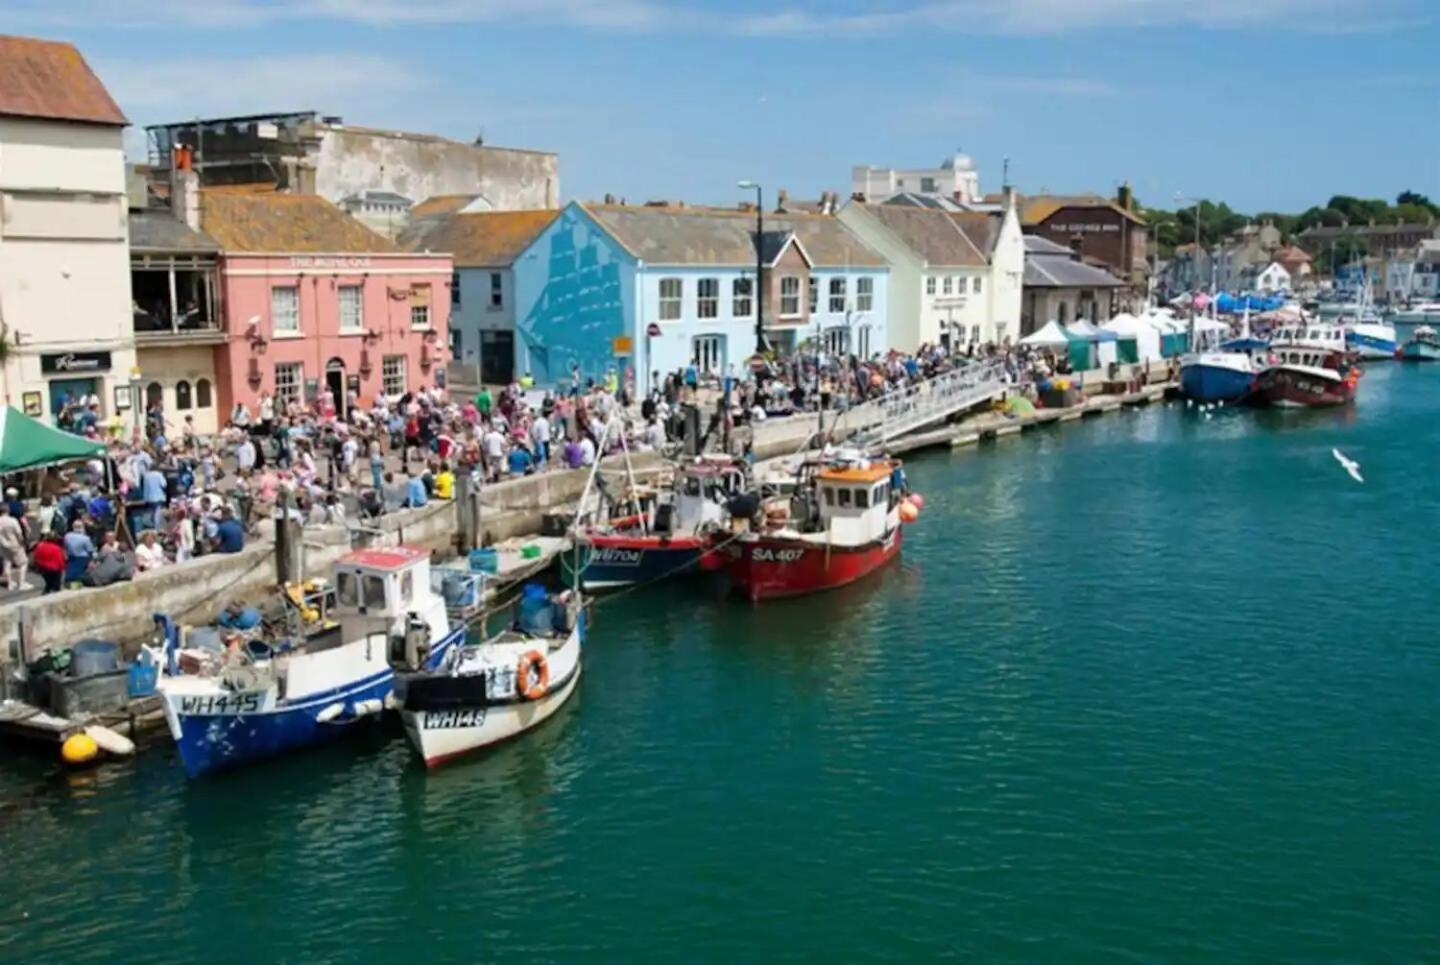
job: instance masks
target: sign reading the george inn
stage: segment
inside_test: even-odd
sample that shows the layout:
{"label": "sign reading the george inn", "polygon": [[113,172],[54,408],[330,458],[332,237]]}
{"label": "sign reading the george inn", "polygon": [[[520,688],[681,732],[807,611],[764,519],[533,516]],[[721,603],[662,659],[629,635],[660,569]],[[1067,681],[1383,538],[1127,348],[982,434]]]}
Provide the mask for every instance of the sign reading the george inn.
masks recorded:
{"label": "sign reading the george inn", "polygon": [[371,267],[371,259],[367,256],[294,256],[290,259],[291,267],[305,269],[362,269]]}
{"label": "sign reading the george inn", "polygon": [[107,351],[80,351],[74,352],[41,354],[41,371],[45,374],[72,374],[81,375],[89,373],[108,371],[111,367],[111,353]]}

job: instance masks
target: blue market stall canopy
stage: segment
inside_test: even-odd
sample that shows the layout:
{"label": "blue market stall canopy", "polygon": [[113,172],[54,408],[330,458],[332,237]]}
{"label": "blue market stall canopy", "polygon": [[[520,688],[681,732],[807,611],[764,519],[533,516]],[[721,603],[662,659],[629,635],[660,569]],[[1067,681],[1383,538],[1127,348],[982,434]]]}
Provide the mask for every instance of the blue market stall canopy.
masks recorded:
{"label": "blue market stall canopy", "polygon": [[1284,306],[1286,299],[1282,296],[1263,297],[1258,295],[1233,296],[1227,293],[1221,293],[1216,300],[1217,312],[1231,314],[1238,314],[1248,310],[1252,312],[1263,312],[1274,311]]}

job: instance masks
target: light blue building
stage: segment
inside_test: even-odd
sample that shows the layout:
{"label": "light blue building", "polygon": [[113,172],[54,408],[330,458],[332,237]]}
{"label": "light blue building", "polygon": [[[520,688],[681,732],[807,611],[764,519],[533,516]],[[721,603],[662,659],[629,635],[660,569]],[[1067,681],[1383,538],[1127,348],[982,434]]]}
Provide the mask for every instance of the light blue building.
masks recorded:
{"label": "light blue building", "polygon": [[[753,211],[681,207],[570,204],[514,261],[516,371],[530,373],[541,387],[567,385],[574,365],[583,378],[601,379],[610,369],[634,380],[638,392],[646,392],[654,380],[693,363],[706,373],[746,375],[745,361],[756,351],[755,312],[756,232]],[[766,339],[782,354],[813,338],[822,338],[829,351],[871,356],[885,351],[889,268],[881,257],[832,216],[789,214],[765,216],[763,289],[759,293]]]}

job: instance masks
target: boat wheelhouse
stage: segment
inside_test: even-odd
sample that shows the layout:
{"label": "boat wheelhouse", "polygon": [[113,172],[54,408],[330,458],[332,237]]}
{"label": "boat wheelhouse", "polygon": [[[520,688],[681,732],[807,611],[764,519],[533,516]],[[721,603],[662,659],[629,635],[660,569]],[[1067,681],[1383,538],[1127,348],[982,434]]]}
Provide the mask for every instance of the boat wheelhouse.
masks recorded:
{"label": "boat wheelhouse", "polygon": [[1286,326],[1276,331],[1271,343],[1267,366],[1256,379],[1256,399],[1262,403],[1280,407],[1317,407],[1342,405],[1353,401],[1361,371],[1353,362],[1346,345],[1346,333],[1342,327],[1332,323],[1318,322]]}

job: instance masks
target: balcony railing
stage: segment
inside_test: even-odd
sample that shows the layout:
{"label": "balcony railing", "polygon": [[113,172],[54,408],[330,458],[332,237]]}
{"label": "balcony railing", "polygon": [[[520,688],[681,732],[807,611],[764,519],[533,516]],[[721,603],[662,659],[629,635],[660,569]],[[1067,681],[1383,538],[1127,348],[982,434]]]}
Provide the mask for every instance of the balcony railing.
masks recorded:
{"label": "balcony railing", "polygon": [[192,317],[183,319],[166,319],[146,313],[135,312],[134,317],[134,332],[137,342],[186,341],[206,342],[224,339],[224,330],[218,321],[201,319]]}

